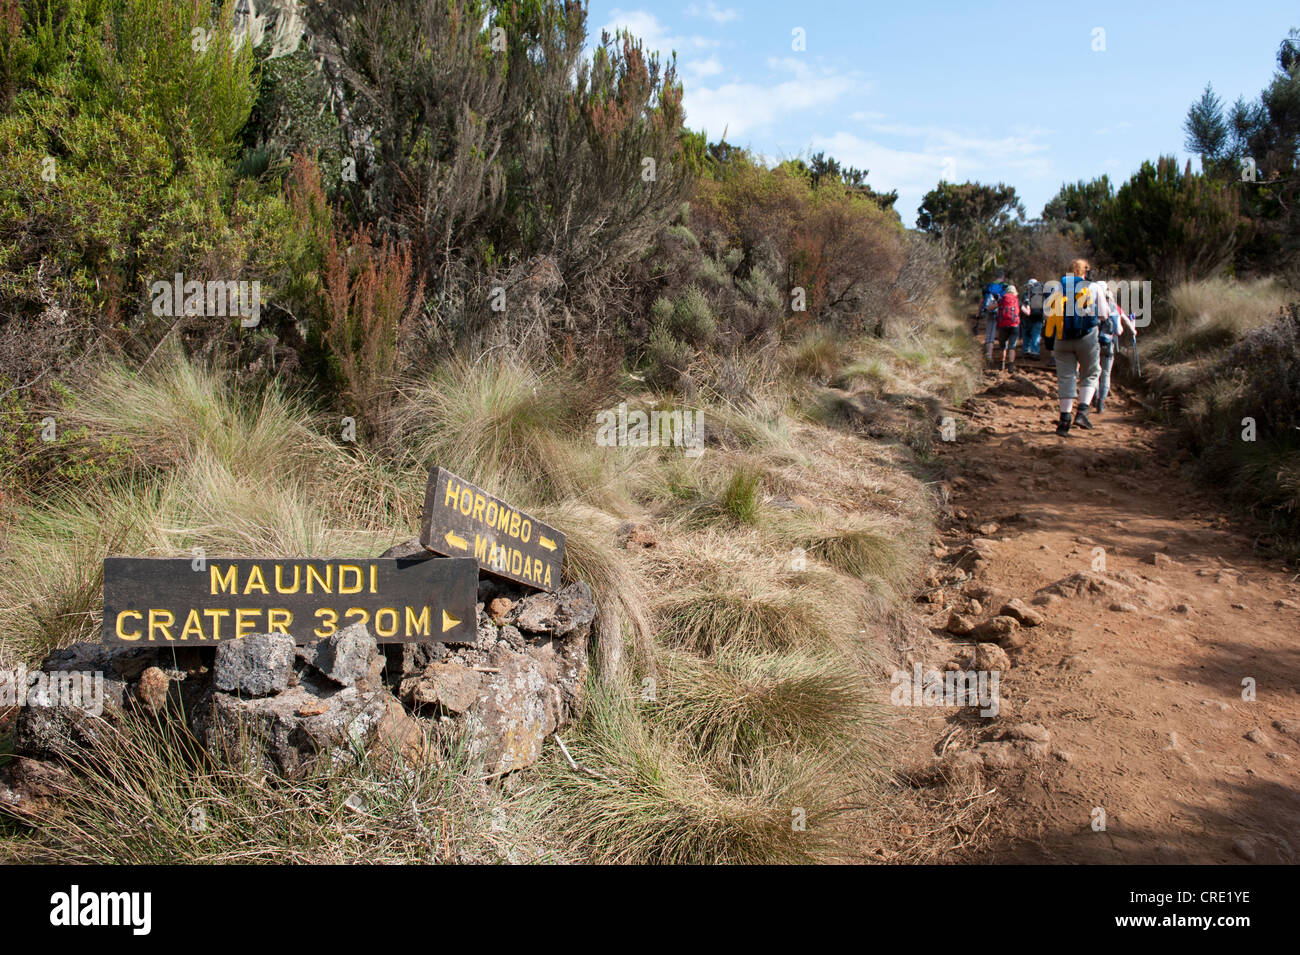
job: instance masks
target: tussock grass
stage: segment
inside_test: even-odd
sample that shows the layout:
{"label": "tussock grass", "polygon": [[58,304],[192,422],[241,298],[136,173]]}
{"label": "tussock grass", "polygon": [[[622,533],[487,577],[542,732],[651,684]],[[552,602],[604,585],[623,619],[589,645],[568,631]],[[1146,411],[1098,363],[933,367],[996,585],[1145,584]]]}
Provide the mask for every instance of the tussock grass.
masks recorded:
{"label": "tussock grass", "polygon": [[866,390],[877,394],[893,386],[894,378],[883,359],[875,358],[855,361],[843,369],[830,382],[835,388],[849,391]]}
{"label": "tussock grass", "polygon": [[828,331],[819,330],[809,334],[791,349],[788,364],[790,372],[797,377],[808,378],[823,382],[828,381],[843,367],[848,358],[848,350],[842,339]]}
{"label": "tussock grass", "polygon": [[836,513],[809,513],[801,511],[792,513],[780,526],[781,533],[788,539],[793,539],[813,557],[847,575],[865,581],[880,580],[892,589],[903,588],[911,575],[913,547],[909,547],[904,534],[899,528],[887,526],[860,515],[847,515]]}
{"label": "tussock grass", "polygon": [[[597,694],[590,700],[584,719],[565,743],[579,768],[575,769],[556,753],[541,766],[551,813],[562,839],[593,861],[604,863],[670,864],[674,863],[747,864],[805,863],[824,860],[835,851],[837,834],[834,824],[834,775],[825,761],[810,754],[796,765],[765,753],[748,765],[714,777],[702,772],[668,733],[643,720],[625,694]],[[807,821],[802,832],[791,823],[797,810]]]}
{"label": "tussock grass", "polygon": [[1176,362],[1219,351],[1234,343],[1250,330],[1260,327],[1275,319],[1288,300],[1286,290],[1272,278],[1245,281],[1217,278],[1204,281],[1185,283],[1175,288],[1170,295],[1170,309],[1167,327],[1156,331],[1147,350],[1149,357],[1155,361]]}
{"label": "tussock grass", "polygon": [[265,774],[248,765],[230,765],[212,759],[181,723],[132,717],[105,732],[97,748],[80,752],[72,766],[71,788],[49,812],[38,818],[35,832],[14,844],[27,862],[92,865],[115,864],[310,864],[547,861],[554,857],[531,818],[478,782],[462,741],[450,736],[434,738],[439,756],[413,768],[378,759],[318,760],[303,778],[290,780]]}
{"label": "tussock grass", "polygon": [[761,504],[762,473],[758,469],[743,465],[733,472],[723,491],[721,502],[722,511],[735,522],[743,524],[752,524],[757,521]]}
{"label": "tussock grass", "polygon": [[863,598],[843,577],[810,566],[806,571],[793,570],[793,556],[764,556],[759,539],[737,539],[736,535],[711,531],[692,537],[655,557],[660,566],[658,576],[668,578],[658,605],[661,640],[668,645],[709,657],[723,648],[775,652],[843,645],[846,634],[856,631]]}
{"label": "tussock grass", "polygon": [[643,478],[639,493],[664,521],[676,525],[679,529],[700,528],[715,525],[754,525],[761,521],[763,514],[763,492],[766,474],[755,458],[728,456],[727,460],[716,460],[703,464],[697,459],[680,457],[664,460]]}
{"label": "tussock grass", "polygon": [[141,375],[112,363],[74,395],[68,414],[68,430],[86,429],[86,440],[124,441],[134,462],[142,468],[163,473],[200,456],[215,460],[237,474],[252,479],[271,473],[299,476],[310,469],[331,444],[315,428],[312,417],[297,400],[271,387],[251,402],[227,386],[222,372],[183,360],[172,353]]}
{"label": "tussock grass", "polygon": [[478,364],[454,359],[435,370],[427,379],[405,387],[397,416],[402,442],[408,446],[410,460],[424,469],[438,464],[523,505],[555,504],[567,499],[581,499],[618,508],[628,505],[614,478],[617,464],[628,461],[627,452],[595,445],[596,425],[575,384],[515,361],[485,359]]}
{"label": "tussock grass", "polygon": [[653,669],[653,628],[644,579],[627,551],[617,546],[616,537],[620,520],[585,504],[569,501],[556,507],[543,509],[539,515],[548,522],[566,530],[565,576],[588,582],[595,596],[598,612],[593,627],[595,642],[593,650],[600,679],[608,683],[634,670]]}
{"label": "tussock grass", "polygon": [[846,753],[868,743],[878,743],[882,738],[884,722],[869,689],[864,672],[846,661],[823,655],[800,653],[723,652],[710,661],[682,651],[669,653],[658,695],[661,717],[702,753],[724,762],[778,748],[786,751],[829,750]]}

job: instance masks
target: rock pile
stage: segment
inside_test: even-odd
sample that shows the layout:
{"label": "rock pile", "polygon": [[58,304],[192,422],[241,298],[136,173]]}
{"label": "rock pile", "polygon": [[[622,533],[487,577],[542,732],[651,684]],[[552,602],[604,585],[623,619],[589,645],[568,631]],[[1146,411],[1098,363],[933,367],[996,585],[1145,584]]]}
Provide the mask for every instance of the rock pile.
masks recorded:
{"label": "rock pile", "polygon": [[102,699],[102,704],[76,706],[66,702],[20,707],[15,724],[16,767],[0,780],[0,797],[12,807],[34,791],[22,781],[42,778],[39,764],[71,756],[133,710],[149,714],[170,713],[183,720],[207,749],[278,774],[295,775],[316,759],[346,760],[368,750],[373,757],[415,762],[427,755],[428,722],[458,723],[486,775],[498,774],[528,766],[538,760],[544,739],[580,713],[588,664],[588,640],[596,610],[589,586],[577,582],[555,593],[527,592],[508,583],[480,581],[477,630],[473,644],[392,644],[379,647],[365,625],[354,624],[312,644],[299,647],[285,634],[251,635],[210,647],[113,647],[83,642],[48,655],[41,670],[79,680],[101,673],[102,695],[83,694],[81,700]]}

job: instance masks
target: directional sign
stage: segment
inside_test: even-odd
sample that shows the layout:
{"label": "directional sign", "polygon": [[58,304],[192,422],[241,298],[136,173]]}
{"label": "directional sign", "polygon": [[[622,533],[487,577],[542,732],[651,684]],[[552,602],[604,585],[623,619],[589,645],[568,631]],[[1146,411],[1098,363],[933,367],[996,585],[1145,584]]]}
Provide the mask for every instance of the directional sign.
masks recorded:
{"label": "directional sign", "polygon": [[425,547],[442,555],[473,557],[483,570],[540,589],[555,591],[559,586],[565,545],[565,535],[442,468],[435,467],[430,472],[422,518],[421,541]]}
{"label": "directional sign", "polygon": [[378,643],[437,642],[474,642],[477,629],[476,609],[478,568],[473,560],[425,558],[409,559],[173,559],[110,557],[104,561],[103,643],[108,644],[212,644],[257,633],[290,634],[298,644],[313,642],[357,622],[365,623]]}

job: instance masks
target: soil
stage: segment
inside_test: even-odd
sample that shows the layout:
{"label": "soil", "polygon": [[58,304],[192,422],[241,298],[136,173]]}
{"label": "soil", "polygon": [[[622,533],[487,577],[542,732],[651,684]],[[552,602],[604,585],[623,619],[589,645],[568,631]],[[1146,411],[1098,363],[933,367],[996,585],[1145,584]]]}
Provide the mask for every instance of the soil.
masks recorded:
{"label": "soil", "polygon": [[[935,442],[947,479],[952,520],[940,533],[930,586],[917,596],[930,628],[926,667],[969,658],[974,641],[943,632],[952,611],[985,621],[1009,598],[1019,598],[1046,619],[1018,632],[1024,646],[1008,650],[1012,667],[1001,674],[1002,711],[996,719],[980,718],[973,710],[931,709],[916,723],[930,734],[915,754],[933,765],[976,768],[972,797],[988,797],[978,839],[956,839],[947,861],[1019,863],[1294,863],[1300,840],[1300,579],[1280,561],[1261,556],[1248,529],[1235,523],[1197,480],[1175,434],[1152,423],[1133,392],[1119,385],[1091,431],[1076,429],[1058,438],[1055,373],[1049,366],[1025,360],[1016,375],[986,372],[983,390],[958,411],[956,440]],[[1047,746],[988,744],[1026,722],[1043,727],[1051,737]],[[1083,592],[1062,597],[1047,595],[1053,584],[1070,578]],[[990,590],[972,614],[967,594]],[[1007,759],[982,758],[997,748]]]}

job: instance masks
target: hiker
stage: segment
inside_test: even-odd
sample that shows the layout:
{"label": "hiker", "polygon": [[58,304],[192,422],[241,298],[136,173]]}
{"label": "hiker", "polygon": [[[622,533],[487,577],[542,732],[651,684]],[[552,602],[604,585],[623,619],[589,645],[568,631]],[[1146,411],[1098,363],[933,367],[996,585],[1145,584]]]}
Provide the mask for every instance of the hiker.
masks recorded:
{"label": "hiker", "polygon": [[1092,406],[1097,413],[1104,413],[1105,400],[1109,393],[1112,368],[1116,354],[1119,340],[1128,329],[1136,338],[1136,326],[1132,319],[1119,306],[1116,300],[1114,289],[1104,282],[1097,283],[1099,294],[1105,296],[1110,312],[1109,316],[1101,320],[1098,327],[1099,339],[1099,361],[1100,369],[1097,390],[1093,398]]}
{"label": "hiker", "polygon": [[[1021,306],[1017,290],[1014,285],[1008,285],[1000,300],[997,312],[996,327],[996,340],[1001,352],[1001,371],[1014,373],[1015,351],[1019,338]],[[990,346],[989,360],[991,365],[991,354],[992,346]]]}
{"label": "hiker", "polygon": [[1026,284],[1025,293],[1021,301],[1021,312],[1022,318],[1020,339],[1023,344],[1022,353],[1027,358],[1039,359],[1045,315],[1044,311],[1046,296],[1043,284],[1036,279],[1030,278]]}
{"label": "hiker", "polygon": [[1101,320],[1109,315],[1109,305],[1106,298],[1097,294],[1090,279],[1091,269],[1086,259],[1076,259],[1049,298],[1044,333],[1052,338],[1058,385],[1060,416],[1056,432],[1061,437],[1068,435],[1072,423],[1086,430],[1094,428],[1087,412],[1100,375],[1098,329]]}
{"label": "hiker", "polygon": [[981,307],[975,321],[975,327],[972,333],[978,333],[978,327],[981,319],[986,321],[986,360],[991,361],[992,347],[996,332],[995,314],[1006,287],[1005,270],[999,270],[995,273],[993,281],[986,285],[981,294]]}

